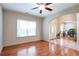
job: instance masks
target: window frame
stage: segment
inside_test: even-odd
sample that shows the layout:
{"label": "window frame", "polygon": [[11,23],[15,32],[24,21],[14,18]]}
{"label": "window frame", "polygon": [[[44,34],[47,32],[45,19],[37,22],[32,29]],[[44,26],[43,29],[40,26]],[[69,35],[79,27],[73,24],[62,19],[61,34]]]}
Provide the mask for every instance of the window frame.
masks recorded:
{"label": "window frame", "polygon": [[24,36],[18,36],[17,33],[17,25],[16,28],[16,38],[20,38],[27,37],[35,37],[37,34],[37,22],[35,20],[31,20],[21,19],[17,19],[16,22],[16,26],[18,21],[18,20],[22,20],[31,22],[35,22],[36,26],[35,35],[26,36],[28,35]]}

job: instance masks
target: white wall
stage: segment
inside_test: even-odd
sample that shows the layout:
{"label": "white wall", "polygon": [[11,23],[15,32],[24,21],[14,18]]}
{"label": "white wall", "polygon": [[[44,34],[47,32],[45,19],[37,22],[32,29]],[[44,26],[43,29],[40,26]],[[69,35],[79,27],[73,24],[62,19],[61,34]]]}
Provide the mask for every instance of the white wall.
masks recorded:
{"label": "white wall", "polygon": [[57,17],[68,14],[73,13],[78,13],[79,11],[79,4],[77,5],[72,7],[62,11],[54,14],[50,16],[45,18],[43,21],[43,39],[47,41],[48,41],[49,37],[49,22],[52,22],[50,21]]}
{"label": "white wall", "polygon": [[[32,16],[33,15],[24,14],[17,12],[16,12],[9,10],[4,10],[4,38],[3,36],[4,40],[4,46],[8,46],[22,43],[29,42],[33,41],[42,40],[42,35],[43,37],[42,32],[42,23],[43,19],[38,17]],[[37,29],[36,33],[37,31],[37,35],[33,37],[32,36],[30,37],[24,37],[18,38],[16,37],[17,27],[16,28],[17,23],[17,19],[23,19],[27,20],[36,21],[37,25],[36,24],[37,28],[35,29]]]}
{"label": "white wall", "polygon": [[2,13],[2,7],[0,5],[0,53],[2,51],[3,45],[3,24]]}

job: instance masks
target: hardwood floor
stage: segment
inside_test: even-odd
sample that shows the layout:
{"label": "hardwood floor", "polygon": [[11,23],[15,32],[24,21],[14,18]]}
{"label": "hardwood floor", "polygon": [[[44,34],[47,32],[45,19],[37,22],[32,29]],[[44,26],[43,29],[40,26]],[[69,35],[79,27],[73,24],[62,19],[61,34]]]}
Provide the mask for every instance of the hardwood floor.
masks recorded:
{"label": "hardwood floor", "polygon": [[13,46],[5,47],[0,55],[3,56],[79,56],[79,51],[69,48],[68,48],[64,46],[56,45],[58,44],[49,43],[45,41],[36,41],[38,42],[33,42],[21,44]]}

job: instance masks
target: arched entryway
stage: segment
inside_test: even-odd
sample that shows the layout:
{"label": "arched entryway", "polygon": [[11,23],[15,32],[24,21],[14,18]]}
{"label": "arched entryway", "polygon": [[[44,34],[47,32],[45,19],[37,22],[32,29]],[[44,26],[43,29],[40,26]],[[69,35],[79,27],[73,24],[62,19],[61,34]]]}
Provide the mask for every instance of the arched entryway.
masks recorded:
{"label": "arched entryway", "polygon": [[78,37],[78,29],[79,25],[77,24],[79,24],[78,19],[79,18],[78,13],[70,13],[72,14],[67,14],[59,17],[55,17],[57,18],[51,20],[51,22],[49,22],[49,38],[50,42],[54,42],[53,43],[62,45],[66,46],[70,48],[77,49],[79,50],[78,47],[78,40],[79,42],[77,35]]}
{"label": "arched entryway", "polygon": [[[76,39],[77,29],[77,22],[76,24],[77,20],[76,17],[76,13],[71,13],[73,14],[69,14],[62,16],[58,17],[54,19],[50,22],[50,38],[52,39],[57,38],[55,39],[60,39],[61,35],[63,37],[70,37],[70,40],[76,41],[75,37]],[[74,39],[71,38],[72,36],[73,38]]]}

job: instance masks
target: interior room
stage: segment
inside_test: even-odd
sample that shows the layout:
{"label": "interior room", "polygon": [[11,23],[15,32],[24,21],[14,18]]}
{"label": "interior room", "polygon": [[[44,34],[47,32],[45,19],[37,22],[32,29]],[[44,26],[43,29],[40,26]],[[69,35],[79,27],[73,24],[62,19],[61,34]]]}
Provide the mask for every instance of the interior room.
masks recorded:
{"label": "interior room", "polygon": [[0,56],[79,56],[79,4],[77,3],[0,3]]}

